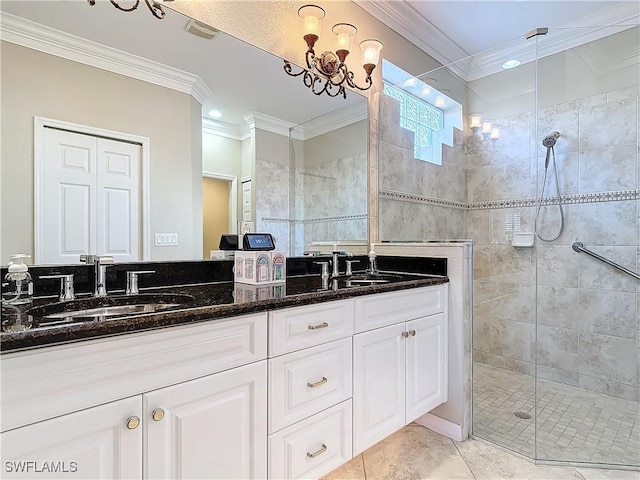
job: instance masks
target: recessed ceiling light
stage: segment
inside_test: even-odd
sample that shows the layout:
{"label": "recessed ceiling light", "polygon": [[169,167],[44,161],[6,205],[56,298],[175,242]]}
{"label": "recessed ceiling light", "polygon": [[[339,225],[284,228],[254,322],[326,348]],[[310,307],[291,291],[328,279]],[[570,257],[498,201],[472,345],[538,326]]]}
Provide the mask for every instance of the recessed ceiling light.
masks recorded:
{"label": "recessed ceiling light", "polygon": [[426,96],[430,95],[431,91],[432,90],[428,87],[424,87],[422,91],[422,94]]}
{"label": "recessed ceiling light", "polygon": [[435,105],[439,107],[443,107],[445,104],[446,103],[444,98],[442,97],[437,97],[435,104]]}
{"label": "recessed ceiling light", "polygon": [[503,63],[502,67],[505,69],[509,69],[514,68],[520,65],[520,61],[513,59],[511,60],[509,60]]}
{"label": "recessed ceiling light", "polygon": [[208,116],[212,118],[220,118],[222,117],[222,113],[218,110],[217,110],[213,109],[215,110],[211,110],[208,112]]}

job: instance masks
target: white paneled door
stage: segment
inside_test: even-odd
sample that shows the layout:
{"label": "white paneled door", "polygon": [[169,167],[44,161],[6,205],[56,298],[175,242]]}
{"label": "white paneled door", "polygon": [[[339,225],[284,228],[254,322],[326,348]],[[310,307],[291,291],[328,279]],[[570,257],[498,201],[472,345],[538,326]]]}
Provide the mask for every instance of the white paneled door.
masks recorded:
{"label": "white paneled door", "polygon": [[43,210],[36,215],[41,223],[42,235],[42,251],[37,253],[38,263],[55,264],[77,263],[81,254],[111,255],[118,261],[132,261],[141,260],[141,181],[142,147],[138,144],[50,128],[43,128],[41,203],[35,207]]}

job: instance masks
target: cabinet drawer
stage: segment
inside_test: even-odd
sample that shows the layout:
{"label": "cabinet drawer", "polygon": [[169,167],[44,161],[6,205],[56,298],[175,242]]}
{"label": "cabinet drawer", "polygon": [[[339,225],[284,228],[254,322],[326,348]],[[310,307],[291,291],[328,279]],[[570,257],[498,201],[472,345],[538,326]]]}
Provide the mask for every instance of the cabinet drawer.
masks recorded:
{"label": "cabinet drawer", "polygon": [[370,296],[359,297],[355,301],[355,333],[366,331],[438,313],[444,312],[446,299],[445,290],[445,284],[427,287],[386,293]]}
{"label": "cabinet drawer", "polygon": [[170,385],[264,359],[266,355],[266,313],[250,315],[163,329],[158,331],[134,333],[115,337],[3,355],[1,385],[2,431]]}
{"label": "cabinet drawer", "polygon": [[352,344],[351,337],[274,358],[269,360],[269,432],[272,433],[351,397],[352,391]]}
{"label": "cabinet drawer", "polygon": [[351,399],[342,403],[287,428],[269,437],[269,478],[276,479],[319,478],[346,462],[352,458],[352,408]]}
{"label": "cabinet drawer", "polygon": [[269,357],[275,356],[351,336],[353,331],[353,302],[351,299],[280,310],[269,312]]}

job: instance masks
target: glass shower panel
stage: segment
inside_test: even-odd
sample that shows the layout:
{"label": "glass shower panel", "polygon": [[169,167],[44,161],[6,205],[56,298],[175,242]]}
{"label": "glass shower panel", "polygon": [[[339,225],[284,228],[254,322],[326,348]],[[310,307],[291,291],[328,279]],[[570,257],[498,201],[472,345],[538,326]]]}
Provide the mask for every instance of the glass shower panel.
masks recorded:
{"label": "glass shower panel", "polygon": [[[467,79],[465,130],[458,140],[466,169],[468,210],[467,233],[474,243],[473,318],[473,434],[533,458],[535,443],[535,317],[534,308],[535,278],[533,249],[530,243],[521,240],[533,231],[530,206],[535,196],[536,174],[532,141],[535,136],[535,42],[526,40],[524,35],[493,49],[480,53],[461,63],[459,67]],[[507,69],[516,62],[506,63],[517,59],[521,64]]]}
{"label": "glass shower panel", "polygon": [[[633,271],[640,271],[640,166],[638,158],[638,115],[640,33],[638,25],[630,27],[551,29],[547,35],[536,37],[539,57],[537,63],[537,131],[534,144],[538,202],[528,212],[537,230],[535,258],[537,268],[536,435],[535,459],[615,465],[640,465],[640,343],[640,281],[573,247],[576,242],[582,242],[586,248]],[[590,38],[589,42],[558,52],[557,47],[578,38]]]}

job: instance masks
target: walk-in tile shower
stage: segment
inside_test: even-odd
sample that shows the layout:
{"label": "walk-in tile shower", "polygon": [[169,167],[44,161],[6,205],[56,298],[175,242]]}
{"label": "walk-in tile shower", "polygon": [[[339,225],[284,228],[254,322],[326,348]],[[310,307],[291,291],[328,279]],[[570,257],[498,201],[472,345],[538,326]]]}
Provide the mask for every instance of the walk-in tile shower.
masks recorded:
{"label": "walk-in tile shower", "polygon": [[[640,280],[629,274],[640,270],[640,170],[639,151],[640,29],[637,24],[604,27],[543,29],[456,63],[421,75],[417,79],[464,105],[464,131],[453,128],[453,141],[443,146],[442,165],[415,162],[397,149],[401,146],[385,131],[394,108],[393,99],[381,97],[379,128],[380,236],[382,240],[468,238],[474,241],[473,321],[473,434],[540,461],[578,462],[640,467]],[[626,268],[627,273],[590,255],[583,248]],[[583,249],[571,247],[581,241]],[[483,115],[471,119],[470,112]]]}

